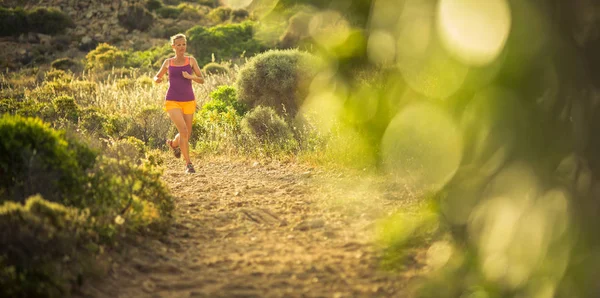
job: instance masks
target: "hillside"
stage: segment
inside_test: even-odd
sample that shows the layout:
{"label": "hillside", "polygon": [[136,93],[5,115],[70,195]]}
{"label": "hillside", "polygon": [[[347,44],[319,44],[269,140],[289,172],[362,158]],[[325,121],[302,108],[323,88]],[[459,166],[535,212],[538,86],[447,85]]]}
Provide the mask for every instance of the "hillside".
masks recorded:
{"label": "hillside", "polygon": [[27,0],[23,1],[11,0],[0,1],[0,7],[11,8],[21,7],[25,9],[30,9],[38,7],[55,8],[67,14],[73,20],[75,27],[66,29],[63,34],[51,35],[32,32],[13,37],[0,37],[0,67],[15,69],[25,66],[38,66],[49,63],[56,59],[66,57],[78,59],[83,58],[88,51],[94,48],[97,44],[105,42],[123,49],[144,50],[157,45],[163,45],[171,33],[184,31],[196,25],[210,26],[214,23],[205,16],[215,7],[209,6],[215,1],[204,1],[203,4],[178,1],[164,1],[174,6],[181,2],[186,3],[196,11],[194,15],[190,15],[173,18],[163,18],[158,14],[152,13],[153,18],[151,26],[146,30],[129,30],[119,21],[120,17],[124,20],[133,18],[126,15],[128,8],[137,5],[145,7],[147,0],[130,0],[126,1],[106,0],[81,1],[75,0]]}

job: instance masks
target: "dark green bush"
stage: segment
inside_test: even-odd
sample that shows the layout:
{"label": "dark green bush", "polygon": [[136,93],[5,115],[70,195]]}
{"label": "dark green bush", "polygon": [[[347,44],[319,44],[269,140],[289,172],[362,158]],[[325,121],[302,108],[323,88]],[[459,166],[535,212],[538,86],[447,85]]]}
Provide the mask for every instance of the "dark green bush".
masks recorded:
{"label": "dark green bush", "polygon": [[124,13],[118,15],[118,19],[120,24],[129,31],[138,30],[143,32],[148,30],[152,25],[154,21],[154,17],[141,3],[136,3],[127,7]]}
{"label": "dark green bush", "polygon": [[203,72],[204,72],[211,75],[219,75],[226,74],[229,72],[227,67],[215,62],[211,62],[203,66]]}
{"label": "dark green bush", "polygon": [[49,202],[38,196],[27,198],[25,205],[12,202],[4,202],[0,207],[0,238],[3,242],[0,246],[0,290],[0,297],[61,297],[70,296],[73,285],[79,284],[84,276],[89,276],[94,270],[92,256],[98,248],[98,235],[93,228],[93,220],[87,213],[75,208],[69,208],[59,204]]}
{"label": "dark green bush", "polygon": [[168,18],[177,19],[181,13],[183,11],[177,7],[171,6],[164,6],[156,10],[157,15],[158,15],[162,18]]}
{"label": "dark green bush", "polygon": [[200,66],[210,63],[212,54],[219,60],[226,60],[238,58],[243,55],[246,56],[251,56],[266,49],[259,41],[254,38],[254,31],[253,29],[254,23],[250,22],[244,22],[237,24],[220,25],[208,28],[197,26],[187,31],[188,41],[188,49],[192,55],[196,58]]}
{"label": "dark green bush", "polygon": [[232,10],[231,15],[231,19],[236,22],[239,22],[244,20],[248,18],[249,17],[249,13],[246,9],[238,8],[240,9],[236,9]]}
{"label": "dark green bush", "polygon": [[92,166],[95,155],[91,150],[87,149],[74,140],[67,141],[62,134],[52,129],[39,119],[5,115],[0,118],[0,203],[7,200],[22,202],[28,197],[39,193],[47,200],[64,204],[81,206],[84,198],[83,190],[85,186],[85,172]]}
{"label": "dark green bush", "polygon": [[27,21],[29,26],[29,30],[35,32],[53,35],[63,33],[67,28],[71,28],[75,27],[75,25],[71,18],[66,14],[59,10],[54,8],[37,8],[28,12]]}
{"label": "dark green bush", "polygon": [[147,0],[146,3],[146,8],[150,11],[154,11],[161,8],[164,5],[162,1],[160,0]]}
{"label": "dark green bush", "polygon": [[0,7],[0,36],[17,36],[28,31],[29,25],[28,27],[27,15],[26,11],[21,8],[10,9],[8,8]]}
{"label": "dark green bush", "polygon": [[51,64],[52,68],[61,70],[65,71],[69,70],[71,71],[75,71],[79,69],[80,68],[80,64],[75,60],[70,58],[61,58],[54,60]]}
{"label": "dark green bush", "polygon": [[294,117],[308,93],[308,86],[318,70],[318,62],[315,57],[307,53],[296,50],[271,50],[253,57],[241,70],[236,83],[239,100],[245,103],[251,108],[259,106],[264,106],[274,108],[281,116]]}
{"label": "dark green bush", "polygon": [[272,108],[268,107],[258,106],[247,113],[241,122],[241,129],[244,134],[256,139],[263,144],[280,144],[292,138],[292,132],[287,124]]}

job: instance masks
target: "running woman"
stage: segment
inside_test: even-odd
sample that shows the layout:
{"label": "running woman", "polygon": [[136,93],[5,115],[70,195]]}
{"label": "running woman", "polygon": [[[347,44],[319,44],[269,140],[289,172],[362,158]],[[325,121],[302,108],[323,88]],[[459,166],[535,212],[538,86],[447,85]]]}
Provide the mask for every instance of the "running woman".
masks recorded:
{"label": "running woman", "polygon": [[199,83],[204,83],[199,67],[195,58],[186,55],[187,40],[185,35],[180,33],[175,35],[170,38],[172,48],[176,56],[166,59],[163,63],[160,69],[154,78],[154,83],[159,83],[163,81],[163,76],[168,72],[169,82],[169,87],[165,97],[165,104],[164,108],[179,132],[173,139],[168,139],[167,143],[173,150],[175,157],[179,159],[182,153],[186,164],[185,173],[196,173],[189,155],[189,141],[192,131],[192,126],[193,116],[196,109],[196,105],[195,96],[192,87],[192,81]]}

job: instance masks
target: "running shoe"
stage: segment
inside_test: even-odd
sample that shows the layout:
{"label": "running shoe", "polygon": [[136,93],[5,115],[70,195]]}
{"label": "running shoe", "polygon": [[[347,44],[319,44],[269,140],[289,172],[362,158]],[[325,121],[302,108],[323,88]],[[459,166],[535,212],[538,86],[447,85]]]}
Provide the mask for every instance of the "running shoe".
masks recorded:
{"label": "running shoe", "polygon": [[190,174],[191,173],[196,173],[196,172],[192,164],[193,163],[189,163],[188,165],[187,163],[186,169],[186,173]]}

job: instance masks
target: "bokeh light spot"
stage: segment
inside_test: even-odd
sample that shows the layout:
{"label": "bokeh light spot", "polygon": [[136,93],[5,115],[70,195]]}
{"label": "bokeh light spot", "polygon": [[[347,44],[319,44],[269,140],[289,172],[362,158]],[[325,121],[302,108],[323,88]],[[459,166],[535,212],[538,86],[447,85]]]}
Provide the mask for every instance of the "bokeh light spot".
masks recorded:
{"label": "bokeh light spot", "polygon": [[453,0],[440,0],[438,8],[438,27],[443,43],[448,50],[464,63],[471,65],[481,66],[489,63],[498,57],[506,42],[511,28],[511,15],[509,7],[505,0],[463,0],[459,1]]}
{"label": "bokeh light spot", "polygon": [[394,60],[396,55],[395,40],[393,36],[387,32],[381,30],[377,30],[372,32],[369,38],[367,48],[368,52],[368,56],[371,61],[376,64],[386,64]]}
{"label": "bokeh light spot", "polygon": [[440,108],[432,104],[426,103],[417,103],[407,107],[394,117],[387,128],[382,139],[382,144],[381,148],[385,167],[388,172],[392,173],[414,191],[418,193],[425,191],[437,191],[450,180],[458,168],[462,155],[462,138],[456,126],[448,114]]}
{"label": "bokeh light spot", "polygon": [[326,47],[334,47],[340,45],[347,39],[350,34],[350,27],[349,23],[338,11],[328,10],[319,13],[313,17],[309,23],[309,31],[311,36],[320,44]]}

